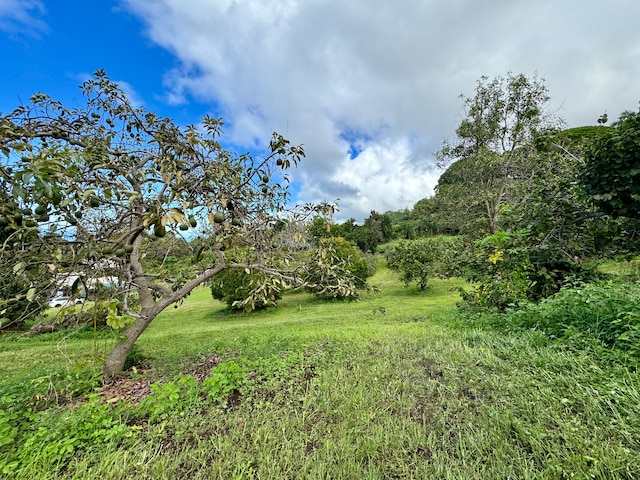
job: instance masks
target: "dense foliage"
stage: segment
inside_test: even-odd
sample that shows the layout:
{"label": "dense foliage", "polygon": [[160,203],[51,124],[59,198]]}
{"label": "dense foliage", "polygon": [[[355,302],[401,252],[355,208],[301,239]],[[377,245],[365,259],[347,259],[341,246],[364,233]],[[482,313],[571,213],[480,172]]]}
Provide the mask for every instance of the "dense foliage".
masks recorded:
{"label": "dense foliage", "polygon": [[375,270],[354,244],[340,237],[329,237],[320,239],[307,268],[305,280],[310,285],[306,288],[320,298],[329,299],[355,299],[359,297],[357,290],[367,286],[366,279],[373,274]]}
{"label": "dense foliage", "polygon": [[[282,297],[283,290],[286,286],[263,272],[239,269],[229,269],[220,273],[211,279],[211,291],[213,298],[224,302],[233,310],[253,311],[276,305],[276,301]],[[228,257],[233,259],[238,262],[243,253],[238,251]]]}
{"label": "dense foliage", "polygon": [[557,121],[544,111],[550,98],[544,81],[535,77],[530,79],[521,74],[515,75],[510,73],[505,77],[498,77],[492,80],[482,77],[477,83],[475,95],[471,97],[462,96],[466,115],[456,130],[456,139],[452,142],[446,142],[437,155],[444,166],[456,161],[441,177],[437,188],[443,190],[441,194],[449,207],[469,210],[470,215],[484,219],[488,233],[492,234],[499,230],[503,204],[518,204],[527,193],[522,187],[543,166],[535,152],[534,139],[538,131],[554,127]]}
{"label": "dense foliage", "polygon": [[381,214],[375,211],[371,211],[370,216],[365,219],[363,225],[357,225],[355,219],[351,218],[340,224],[333,223],[329,219],[319,216],[314,218],[308,229],[310,235],[317,240],[324,238],[341,237],[354,244],[364,253],[375,253],[378,246],[393,239],[393,225],[390,213]]}
{"label": "dense foliage", "polygon": [[406,285],[416,280],[421,291],[426,290],[428,278],[446,278],[458,275],[462,272],[459,270],[460,264],[457,258],[462,252],[462,244],[459,238],[452,237],[433,237],[401,241],[394,245],[386,251],[386,259],[390,268],[401,273],[401,277]]}
{"label": "dense foliage", "polygon": [[608,281],[592,283],[579,283],[567,286],[552,297],[542,300],[539,304],[527,303],[519,305],[518,309],[510,310],[500,321],[505,327],[534,328],[552,337],[570,337],[579,334],[592,336],[610,347],[619,349],[640,359],[640,288],[639,284]]}
{"label": "dense foliage", "polygon": [[601,133],[595,138],[585,153],[585,167],[581,179],[586,193],[592,197],[596,203],[605,213],[616,216],[640,218],[640,111],[623,113],[618,122],[609,128],[603,128]]}

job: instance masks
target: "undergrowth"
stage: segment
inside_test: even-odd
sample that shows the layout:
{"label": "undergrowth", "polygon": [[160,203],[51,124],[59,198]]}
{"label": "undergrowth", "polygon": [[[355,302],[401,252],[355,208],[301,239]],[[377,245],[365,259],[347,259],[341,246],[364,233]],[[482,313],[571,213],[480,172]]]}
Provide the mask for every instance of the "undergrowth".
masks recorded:
{"label": "undergrowth", "polygon": [[482,323],[489,324],[506,330],[523,329],[535,329],[552,338],[567,340],[573,340],[582,347],[588,344],[605,346],[603,353],[618,356],[622,353],[637,363],[640,359],[640,284],[610,281],[593,284],[576,284],[562,289],[557,294],[538,303],[522,303],[507,310],[505,314],[486,315],[480,318]]}

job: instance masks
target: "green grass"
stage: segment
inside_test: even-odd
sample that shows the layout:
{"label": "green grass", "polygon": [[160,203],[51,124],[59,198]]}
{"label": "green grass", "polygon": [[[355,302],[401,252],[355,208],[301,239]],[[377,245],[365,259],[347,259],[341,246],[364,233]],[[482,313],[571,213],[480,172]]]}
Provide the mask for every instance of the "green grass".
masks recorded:
{"label": "green grass", "polygon": [[630,277],[637,280],[640,276],[640,257],[636,257],[630,259],[618,261],[612,260],[606,260],[598,265],[598,272],[620,277]]}
{"label": "green grass", "polygon": [[[162,314],[140,339],[139,350],[153,366],[152,378],[165,377],[168,387],[177,385],[174,375],[214,352],[247,365],[250,374],[229,400],[212,401],[184,386],[165,416],[150,419],[143,406],[116,408],[111,415],[129,428],[127,435],[80,447],[68,461],[53,465],[46,455],[34,456],[9,478],[137,479],[332,478],[356,479],[423,478],[479,479],[491,478],[637,478],[640,474],[640,382],[634,369],[611,363],[610,359],[551,340],[536,332],[508,333],[465,325],[459,321],[454,307],[462,281],[432,281],[425,295],[414,287],[403,288],[391,271],[381,267],[371,283],[382,287],[379,295],[365,294],[359,303],[322,303],[301,292],[285,296],[278,308],[252,314],[230,314],[203,288],[195,292],[183,305]],[[0,361],[7,378],[30,378],[31,372],[48,368],[70,369],[108,348],[112,338],[86,331],[69,335],[59,334],[53,339],[10,336],[0,338]],[[76,409],[75,417],[85,416],[80,425],[106,424],[105,413]],[[59,425],[60,418],[41,420],[42,425]],[[22,363],[4,369],[11,360]],[[69,410],[63,404],[57,413]]]}

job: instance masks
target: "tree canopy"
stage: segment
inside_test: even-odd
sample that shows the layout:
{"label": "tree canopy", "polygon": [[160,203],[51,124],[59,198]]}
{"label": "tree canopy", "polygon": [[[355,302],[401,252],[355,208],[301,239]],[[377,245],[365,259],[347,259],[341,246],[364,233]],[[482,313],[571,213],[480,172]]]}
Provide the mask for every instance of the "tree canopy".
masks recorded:
{"label": "tree canopy", "polygon": [[581,180],[586,193],[591,196],[596,203],[605,213],[616,216],[640,218],[640,111],[636,112],[625,112],[612,127],[599,127],[600,132],[585,153],[585,168]]}
{"label": "tree canopy", "polygon": [[[0,258],[3,274],[32,272],[43,267],[58,281],[63,275],[77,274],[73,292],[108,268],[118,277],[116,292],[123,297],[121,314],[112,316],[110,324],[122,330],[122,339],[109,355],[103,369],[106,378],[120,371],[135,341],[163,309],[181,300],[199,285],[228,268],[265,272],[272,283],[301,284],[300,272],[288,269],[278,249],[273,248],[274,228],[288,209],[287,171],[305,157],[303,148],[274,133],[264,156],[227,151],[220,142],[223,120],[206,116],[198,126],[179,127],[171,120],[133,105],[122,90],[100,70],[81,86],[87,104],[73,109],[41,93],[35,94],[29,103],[0,118],[0,149],[4,157],[0,166],[1,195],[0,218],[3,224]],[[150,237],[162,238],[170,232],[176,237],[194,235],[206,224],[207,238],[192,255],[192,265],[171,277],[150,271],[143,261]],[[27,276],[13,298],[5,297],[0,304],[5,311],[17,299],[34,300],[38,285]],[[240,263],[224,255],[230,245],[241,246],[247,253]],[[320,209],[310,205],[286,215],[303,214]],[[252,293],[266,292],[257,288]]]}
{"label": "tree canopy", "polygon": [[497,77],[492,80],[485,76],[478,80],[474,97],[461,96],[465,109],[466,116],[456,130],[456,139],[452,142],[445,142],[437,156],[443,167],[457,161],[442,175],[437,187],[439,195],[446,197],[445,203],[464,205],[469,209],[480,211],[485,218],[489,233],[498,231],[501,211],[504,204],[518,202],[523,198],[523,191],[517,187],[525,180],[532,177],[540,166],[539,158],[533,150],[536,132],[554,127],[558,121],[544,111],[550,98],[544,80],[509,73],[506,77]]}

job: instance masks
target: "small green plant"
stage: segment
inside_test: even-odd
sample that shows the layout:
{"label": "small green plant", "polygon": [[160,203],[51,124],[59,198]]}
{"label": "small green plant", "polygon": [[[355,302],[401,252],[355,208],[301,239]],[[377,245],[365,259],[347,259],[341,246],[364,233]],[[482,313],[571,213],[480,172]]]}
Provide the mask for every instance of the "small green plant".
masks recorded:
{"label": "small green plant", "polygon": [[203,381],[203,388],[210,400],[217,401],[223,401],[232,391],[241,389],[246,382],[246,368],[237,363],[232,358],[217,365],[213,368],[209,377]]}
{"label": "small green plant", "polygon": [[10,475],[27,465],[37,464],[43,471],[67,461],[73,454],[97,446],[102,446],[111,441],[117,441],[130,433],[130,429],[110,406],[104,404],[96,394],[90,394],[87,402],[73,411],[51,409],[35,411],[32,406],[33,399],[16,396],[3,396],[0,411],[0,472],[5,475]]}
{"label": "small green plant", "polygon": [[151,395],[144,399],[141,406],[143,410],[148,411],[149,419],[153,421],[164,418],[171,414],[193,403],[198,395],[198,382],[190,375],[179,375],[172,381],[162,382],[158,382],[151,385]]}

